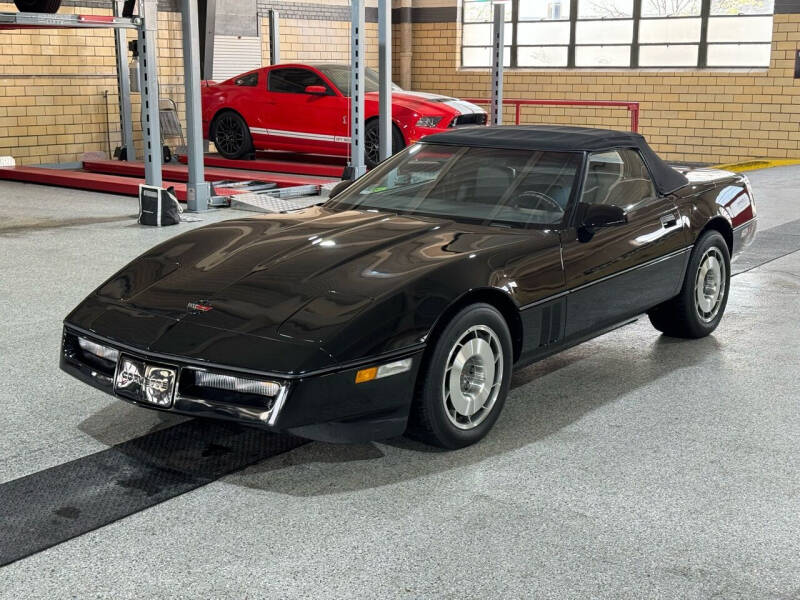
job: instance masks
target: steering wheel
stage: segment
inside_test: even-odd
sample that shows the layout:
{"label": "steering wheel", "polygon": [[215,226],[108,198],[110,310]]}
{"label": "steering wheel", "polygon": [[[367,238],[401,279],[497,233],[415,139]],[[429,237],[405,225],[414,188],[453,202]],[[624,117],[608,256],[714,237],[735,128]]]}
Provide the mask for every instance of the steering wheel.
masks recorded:
{"label": "steering wheel", "polygon": [[[516,196],[511,203],[514,208],[518,208],[546,210],[563,214],[564,210],[556,200],[544,193],[532,190],[528,190]],[[527,204],[525,201],[529,199],[535,200],[532,204]],[[541,208],[542,204],[549,205],[544,209]]]}

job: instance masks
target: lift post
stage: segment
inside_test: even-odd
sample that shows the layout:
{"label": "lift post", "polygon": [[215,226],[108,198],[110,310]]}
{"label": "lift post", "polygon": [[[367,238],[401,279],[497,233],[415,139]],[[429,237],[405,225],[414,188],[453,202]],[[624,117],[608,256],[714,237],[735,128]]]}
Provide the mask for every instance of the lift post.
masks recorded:
{"label": "lift post", "polygon": [[270,8],[269,13],[269,38],[270,64],[275,65],[280,63],[279,11]]}
{"label": "lift post", "polygon": [[366,166],[364,160],[364,84],[365,68],[364,64],[365,7],[364,0],[351,0],[351,69],[350,102],[350,121],[351,139],[350,176],[354,179],[359,177],[366,172]]}
{"label": "lift post", "polygon": [[204,211],[208,209],[211,192],[209,183],[205,181],[204,166],[204,148],[201,121],[202,116],[199,53],[199,39],[198,8],[196,0],[182,0],[182,20],[185,96],[186,104],[188,173],[187,192],[188,211]]}
{"label": "lift post", "polygon": [[379,159],[382,161],[390,157],[393,149],[392,136],[392,24],[391,16],[392,6],[391,0],[379,0],[378,7],[379,68]]}
{"label": "lift post", "polygon": [[492,68],[490,121],[491,125],[501,125],[503,116],[503,85],[504,51],[505,8],[504,4],[494,4],[494,19],[492,43]]}
{"label": "lift post", "polygon": [[[114,31],[117,75],[118,85],[118,99],[119,107],[121,146],[125,151],[126,160],[135,160],[136,156],[133,135],[132,112],[130,98],[131,91],[130,86],[129,72],[127,62],[127,37],[125,29],[117,28]],[[125,0],[114,0],[113,17],[122,17]]]}
{"label": "lift post", "polygon": [[148,186],[162,187],[162,150],[159,113],[159,97],[157,67],[157,0],[140,0],[139,5],[142,22],[139,28],[138,37],[138,46],[140,65],[140,87],[145,173],[145,179]]}

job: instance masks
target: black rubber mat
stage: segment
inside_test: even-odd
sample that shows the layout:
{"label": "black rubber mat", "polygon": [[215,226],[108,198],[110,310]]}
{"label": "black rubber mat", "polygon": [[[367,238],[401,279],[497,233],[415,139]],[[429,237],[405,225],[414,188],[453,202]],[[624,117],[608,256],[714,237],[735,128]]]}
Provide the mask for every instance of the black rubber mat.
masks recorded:
{"label": "black rubber mat", "polygon": [[255,429],[201,420],[193,420],[140,437],[88,456],[17,479],[0,485],[0,567],[207,484],[225,475],[304,444],[306,440],[286,435],[279,435]]}
{"label": "black rubber mat", "polygon": [[732,275],[742,273],[782,257],[800,250],[800,219],[798,219],[764,231],[758,231],[754,241],[732,265]]}

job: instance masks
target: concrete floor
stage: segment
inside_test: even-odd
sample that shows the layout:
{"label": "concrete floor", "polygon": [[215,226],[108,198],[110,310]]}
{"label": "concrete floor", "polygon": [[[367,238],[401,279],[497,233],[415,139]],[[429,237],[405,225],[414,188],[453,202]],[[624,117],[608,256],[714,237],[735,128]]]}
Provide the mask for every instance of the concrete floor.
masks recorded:
{"label": "concrete floor", "polygon": [[[402,439],[352,446],[309,443],[0,568],[0,598],[525,598],[800,598],[800,447],[796,441],[800,423],[800,322],[800,167],[751,172],[762,231],[772,230],[774,259],[735,276],[725,318],[714,336],[693,342],[660,337],[646,319],[517,372],[505,409],[492,433],[480,444],[458,452],[438,452]],[[6,182],[0,184],[0,355],[0,486],[184,421],[179,418],[134,408],[70,379],[56,368],[61,319],[86,293],[139,252],[186,228],[234,216],[225,210],[203,215],[204,221],[161,230],[135,226],[136,200]]]}

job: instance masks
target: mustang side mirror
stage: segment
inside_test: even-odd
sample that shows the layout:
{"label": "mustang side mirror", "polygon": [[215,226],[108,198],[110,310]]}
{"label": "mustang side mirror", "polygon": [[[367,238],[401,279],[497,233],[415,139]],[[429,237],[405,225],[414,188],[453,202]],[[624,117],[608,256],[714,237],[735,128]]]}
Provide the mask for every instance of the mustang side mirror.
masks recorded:
{"label": "mustang side mirror", "polygon": [[329,199],[333,198],[354,183],[355,180],[344,180],[338,183],[333,187],[329,193]]}
{"label": "mustang side mirror", "polygon": [[308,94],[319,95],[327,95],[327,90],[324,86],[320,85],[310,85],[305,88],[304,92]]}

